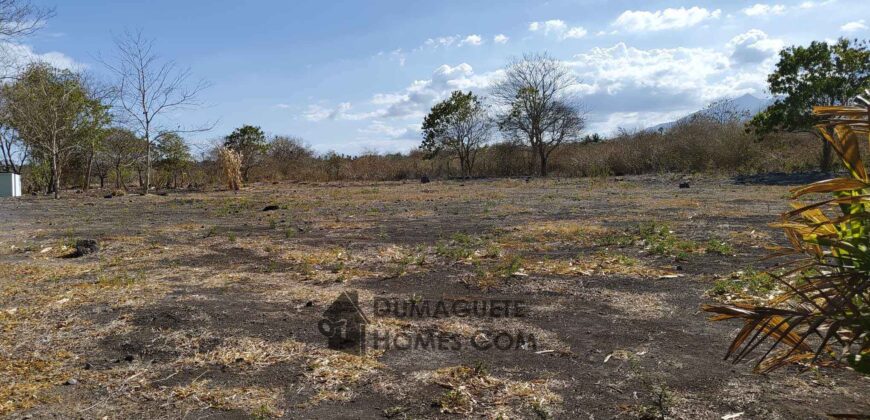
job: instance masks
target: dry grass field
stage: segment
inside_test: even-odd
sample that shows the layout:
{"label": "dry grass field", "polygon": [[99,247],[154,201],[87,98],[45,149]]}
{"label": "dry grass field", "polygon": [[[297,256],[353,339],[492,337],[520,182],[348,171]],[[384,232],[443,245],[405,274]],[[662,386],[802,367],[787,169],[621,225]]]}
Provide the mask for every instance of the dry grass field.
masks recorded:
{"label": "dry grass field", "polygon": [[[786,207],[787,185],[739,184],[728,178],[698,178],[682,190],[676,177],[640,177],[557,180],[498,180],[311,184],[293,183],[253,185],[238,193],[223,191],[106,198],[70,193],[60,200],[34,197],[0,200],[0,415],[9,417],[106,418],[572,418],[796,419],[870,413],[870,381],[848,370],[786,368],[767,375],[753,374],[751,364],[734,365],[721,359],[739,324],[708,322],[698,307],[707,300],[762,299],[775,285],[760,272],[765,245],[782,237],[767,225]],[[356,290],[373,329],[386,332],[452,334],[463,341],[486,329],[534,336],[534,344],[505,349],[378,349],[358,356],[330,349],[317,327],[325,308],[345,290]],[[402,318],[372,314],[374,299],[523,299],[528,313],[520,318]],[[97,254],[65,259],[76,239],[96,239],[102,248]]]}

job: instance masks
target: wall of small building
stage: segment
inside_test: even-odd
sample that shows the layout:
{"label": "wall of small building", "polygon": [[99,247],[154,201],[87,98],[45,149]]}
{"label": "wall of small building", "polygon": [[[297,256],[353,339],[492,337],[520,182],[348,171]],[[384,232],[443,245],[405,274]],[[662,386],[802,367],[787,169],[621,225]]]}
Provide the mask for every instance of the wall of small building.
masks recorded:
{"label": "wall of small building", "polygon": [[21,182],[20,175],[12,173],[0,173],[0,197],[17,197],[21,196]]}

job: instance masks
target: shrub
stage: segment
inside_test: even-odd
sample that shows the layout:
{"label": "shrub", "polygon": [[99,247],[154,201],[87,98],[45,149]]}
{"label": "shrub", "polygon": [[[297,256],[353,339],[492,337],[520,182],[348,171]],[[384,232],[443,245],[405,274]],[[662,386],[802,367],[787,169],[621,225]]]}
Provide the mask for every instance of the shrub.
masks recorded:
{"label": "shrub", "polygon": [[756,371],[768,371],[795,362],[832,364],[844,361],[860,372],[870,375],[870,222],[870,178],[860,155],[859,136],[869,140],[870,101],[858,97],[867,107],[815,107],[814,114],[827,118],[827,122],[816,127],[838,155],[848,171],[849,176],[821,181],[792,190],[795,199],[811,193],[828,193],[832,198],[810,204],[795,202],[793,210],[783,214],[777,226],[783,229],[791,245],[777,249],[776,255],[793,257],[786,264],[782,274],[773,276],[783,285],[782,291],[763,305],[739,304],[704,306],[703,310],[719,314],[711,318],[716,321],[738,318],[744,320],[744,325],[725,355],[737,362],[745,358],[765,342],[772,342],[756,364]]}
{"label": "shrub", "polygon": [[232,190],[240,190],[242,183],[241,166],[242,158],[240,154],[224,147],[218,150],[219,162],[222,171],[223,179],[228,188]]}

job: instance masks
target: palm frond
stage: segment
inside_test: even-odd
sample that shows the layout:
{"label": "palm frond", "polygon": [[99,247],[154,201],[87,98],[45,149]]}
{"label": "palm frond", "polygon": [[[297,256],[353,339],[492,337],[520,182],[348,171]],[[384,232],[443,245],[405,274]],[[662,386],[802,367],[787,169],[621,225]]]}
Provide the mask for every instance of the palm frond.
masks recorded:
{"label": "palm frond", "polygon": [[704,305],[702,310],[716,314],[710,320],[717,321],[743,319],[744,325],[728,349],[725,357],[736,363],[746,359],[764,344],[767,350],[757,359],[755,371],[765,372],[795,363],[814,365],[830,365],[846,363],[857,370],[870,375],[870,239],[870,177],[860,154],[859,139],[865,137],[869,143],[870,101],[860,96],[855,102],[867,106],[831,107],[814,107],[814,113],[827,121],[815,127],[837,154],[848,171],[850,176],[816,182],[791,190],[793,198],[822,193],[831,194],[831,198],[811,203],[792,203],[793,210],[783,213],[779,222],[771,225],[783,230],[789,242],[789,247],[772,247],[774,258],[791,257],[780,269],[780,276],[773,275],[783,286],[778,295],[769,299],[765,305],[732,304],[728,305]]}

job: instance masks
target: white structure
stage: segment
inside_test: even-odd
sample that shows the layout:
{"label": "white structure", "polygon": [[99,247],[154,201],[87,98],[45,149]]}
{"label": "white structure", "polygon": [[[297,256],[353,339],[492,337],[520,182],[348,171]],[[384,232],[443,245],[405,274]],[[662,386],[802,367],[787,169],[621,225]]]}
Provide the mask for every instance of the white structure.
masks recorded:
{"label": "white structure", "polygon": [[12,173],[0,173],[0,197],[17,197],[21,196],[21,182],[20,175]]}

